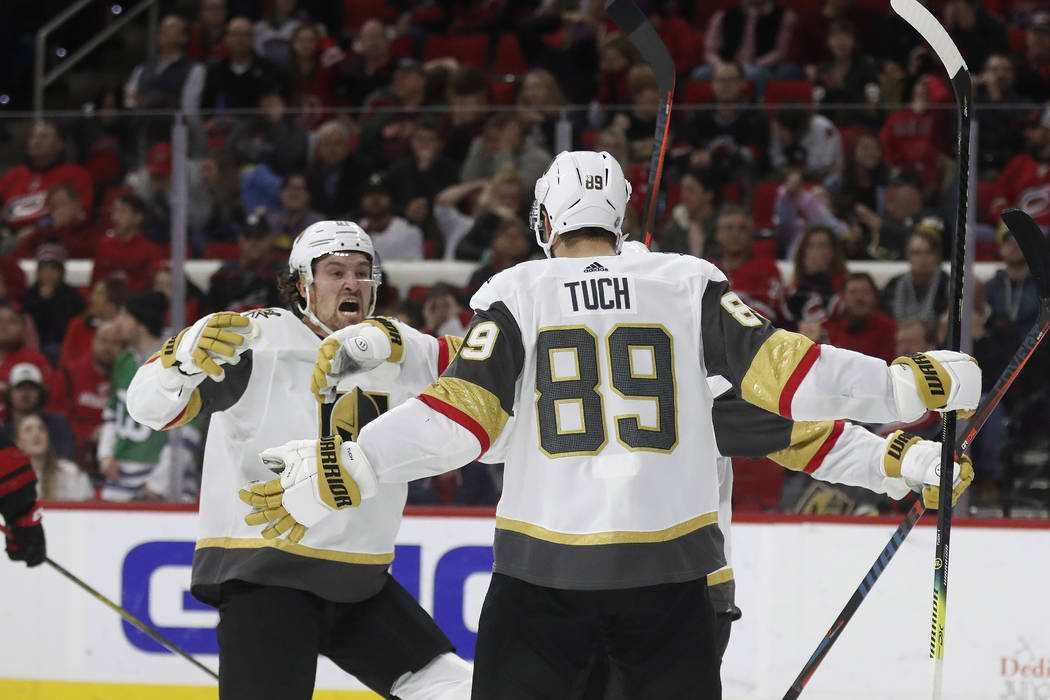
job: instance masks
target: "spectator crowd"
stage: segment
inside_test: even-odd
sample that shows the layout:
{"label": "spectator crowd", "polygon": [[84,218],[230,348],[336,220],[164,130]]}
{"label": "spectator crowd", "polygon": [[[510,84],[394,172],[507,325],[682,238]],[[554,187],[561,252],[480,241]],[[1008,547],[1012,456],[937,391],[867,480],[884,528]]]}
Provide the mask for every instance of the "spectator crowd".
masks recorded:
{"label": "spectator crowd", "polygon": [[[352,219],[371,235],[380,261],[468,260],[477,266],[466,287],[440,284],[401,295],[383,286],[377,310],[437,335],[463,333],[471,293],[493,274],[538,254],[528,222],[533,184],[557,151],[603,149],[619,159],[635,190],[624,227],[641,240],[659,96],[657,76],[594,1],[582,11],[560,11],[557,4],[492,0],[415,3],[200,0],[162,3],[152,58],[128,62],[122,81],[106,86],[83,118],[0,121],[0,129],[22,149],[20,161],[0,164],[0,418],[39,472],[45,498],[194,499],[204,418],[166,434],[150,431],[128,417],[122,395],[132,374],[170,332],[172,217],[184,211],[188,257],[223,260],[206,289],[187,289],[187,323],[209,312],[280,305],[276,283],[295,235],[319,219]],[[671,51],[679,79],[651,248],[710,259],[724,271],[741,299],[775,323],[822,342],[884,358],[943,346],[948,293],[947,259],[955,226],[954,104],[942,67],[927,45],[880,0],[647,2],[651,20]],[[972,337],[989,389],[1039,312],[1036,290],[1017,244],[997,220],[1004,207],[1021,206],[1045,229],[1050,217],[1050,4],[1001,0],[941,0],[930,5],[963,52],[976,85],[976,256],[1002,265],[975,293]],[[997,508],[1015,496],[1014,480],[1035,462],[1050,470],[1050,439],[1028,428],[1039,403],[1014,391],[978,440],[973,504]],[[816,493],[807,478],[740,462],[740,507],[857,512],[894,507],[846,490]],[[410,486],[411,502],[492,504],[500,493],[500,469],[479,465]],[[907,270],[884,284],[849,266],[857,261],[903,261]],[[1043,349],[1025,372],[1029,388],[1046,399],[1050,353]],[[66,260],[93,260],[89,285],[79,289],[65,282]],[[175,153],[171,135],[176,111],[188,130],[186,153]],[[175,202],[172,184],[176,161],[185,162],[186,199]],[[784,486],[747,500],[750,479]],[[932,413],[909,428],[932,437],[938,430]],[[30,285],[18,261],[36,261]],[[792,274],[782,278],[777,260],[792,262]]]}

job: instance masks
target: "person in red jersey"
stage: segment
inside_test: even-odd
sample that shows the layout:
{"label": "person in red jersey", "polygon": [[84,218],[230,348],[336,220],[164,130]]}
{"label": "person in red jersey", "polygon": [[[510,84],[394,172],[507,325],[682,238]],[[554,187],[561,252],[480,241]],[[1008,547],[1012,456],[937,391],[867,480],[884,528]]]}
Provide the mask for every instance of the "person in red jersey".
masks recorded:
{"label": "person in red jersey", "polygon": [[92,339],[91,351],[58,368],[54,373],[47,410],[65,416],[73,430],[78,464],[85,468],[94,464],[94,454],[103,420],[102,414],[110,395],[110,377],[116,358],[126,347],[114,321],[106,321],[99,326]]}
{"label": "person in red jersey", "polygon": [[165,249],[150,241],[141,230],[146,208],[141,198],[133,194],[122,194],[114,201],[112,213],[113,225],[98,243],[91,280],[91,284],[114,275],[125,277],[130,291],[137,292],[146,289],[152,282],[152,264],[154,260],[165,256]]}
{"label": "person in red jersey", "polygon": [[726,205],[720,212],[716,227],[716,239],[722,251],[721,257],[716,263],[726,275],[731,286],[746,304],[772,321],[777,321],[783,307],[783,288],[781,276],[773,258],[755,255],[752,248],[753,220],[747,210],[736,205]]}
{"label": "person in red jersey", "polygon": [[72,319],[68,327],[63,341],[58,363],[59,367],[72,364],[90,353],[95,332],[102,323],[114,319],[127,298],[129,292],[125,280],[114,277],[100,280],[93,285],[87,299],[87,306],[84,313]]}
{"label": "person in red jersey", "polygon": [[93,258],[98,238],[98,230],[89,220],[79,198],[79,194],[74,186],[68,183],[60,183],[48,188],[46,202],[50,216],[49,225],[27,227],[19,235],[19,241],[12,255],[17,259],[31,258],[42,244],[53,241],[61,244],[71,258]]}
{"label": "person in red jersey", "polygon": [[895,356],[896,323],[879,309],[879,296],[877,286],[870,274],[862,272],[848,274],[844,284],[841,312],[832,317],[824,326],[828,343],[837,347],[856,351],[891,362]]}
{"label": "person in red jersey", "polygon": [[906,170],[913,170],[920,173],[924,194],[929,195],[936,189],[939,166],[944,157],[945,136],[948,132],[946,112],[932,107],[930,78],[924,78],[917,81],[913,87],[912,98],[907,108],[892,112],[887,118],[879,134],[885,160],[889,165]]}
{"label": "person in red jersey", "polygon": [[1050,106],[1042,111],[1032,110],[1029,114],[1024,126],[1024,134],[1027,150],[1015,156],[1009,161],[996,181],[995,195],[989,206],[990,221],[998,222],[1002,211],[1009,207],[1018,207],[1025,211],[1044,229],[1050,225]]}
{"label": "person in red jersey", "polygon": [[0,180],[0,202],[3,208],[2,218],[7,225],[16,230],[36,222],[48,213],[46,198],[49,187],[62,182],[69,183],[76,189],[81,204],[86,213],[91,211],[93,200],[93,180],[89,172],[82,166],[64,161],[65,142],[55,122],[43,120],[35,123],[29,135],[27,146],[27,162],[6,172]]}

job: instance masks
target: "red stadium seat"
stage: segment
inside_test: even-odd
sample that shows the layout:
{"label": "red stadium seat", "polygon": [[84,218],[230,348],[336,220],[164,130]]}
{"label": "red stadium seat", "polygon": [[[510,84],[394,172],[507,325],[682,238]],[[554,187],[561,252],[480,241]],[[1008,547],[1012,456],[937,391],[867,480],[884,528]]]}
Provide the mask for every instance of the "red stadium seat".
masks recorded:
{"label": "red stadium seat", "polygon": [[374,18],[379,19],[385,23],[394,20],[396,16],[396,12],[386,0],[343,0],[343,30],[348,33],[356,33],[366,20]]}
{"label": "red stadium seat", "polygon": [[203,254],[203,258],[208,259],[229,260],[238,258],[240,255],[240,247],[235,243],[209,243],[204,245]]}
{"label": "red stadium seat", "polygon": [[[713,89],[711,81],[695,80],[691,80],[686,85],[685,92],[681,101],[684,104],[702,104],[710,102],[714,100]],[[754,87],[751,81],[747,80],[744,87],[744,94],[749,101],[754,93]]]}
{"label": "red stadium seat", "polygon": [[739,184],[735,182],[729,182],[724,185],[722,189],[722,195],[725,201],[731,203],[736,204],[740,203],[741,193]]}
{"label": "red stadium seat", "polygon": [[773,217],[776,193],[780,183],[776,182],[761,182],[756,183],[751,206],[755,229],[770,228],[773,224]]}
{"label": "red stadium seat", "polygon": [[[1018,56],[1024,56],[1026,52],[1026,38],[1027,30],[1022,28],[1010,27],[1008,30],[1008,38],[1012,53]],[[984,67],[977,67],[978,70]]]}
{"label": "red stadium seat", "polygon": [[693,25],[698,28],[706,30],[708,22],[717,11],[727,9],[735,5],[740,4],[735,0],[696,0],[693,15]]}
{"label": "red stadium seat", "polygon": [[846,127],[839,130],[843,148],[843,153],[848,160],[854,142],[860,135],[871,132],[867,127]]}
{"label": "red stadium seat", "polygon": [[765,87],[764,103],[767,107],[771,107],[782,102],[810,104],[813,100],[813,94],[814,82],[807,80],[768,80]]}
{"label": "red stadium seat", "polygon": [[505,80],[497,79],[489,84],[488,96],[490,105],[510,106],[514,104],[517,90],[517,85],[515,80]]}
{"label": "red stadium seat", "polygon": [[711,81],[701,80],[691,80],[686,85],[683,104],[703,104],[713,101],[713,87]]}
{"label": "red stadium seat", "polygon": [[779,241],[775,238],[754,238],[752,245],[752,252],[755,257],[763,257],[777,260],[779,249]]}
{"label": "red stadium seat", "polygon": [[667,224],[670,218],[671,213],[674,208],[681,200],[681,182],[673,182],[666,186],[666,192],[664,196],[664,204],[663,215],[661,219],[657,224],[658,229],[664,228]]}
{"label": "red stadium seat", "polygon": [[455,58],[464,64],[484,70],[487,63],[487,59],[489,40],[487,36],[481,35],[449,36],[438,36],[434,35],[427,38],[423,52],[423,61],[425,62],[435,59],[449,57]]}
{"label": "red stadium seat", "polygon": [[992,262],[999,260],[999,244],[995,241],[982,241],[978,240],[975,244],[975,261]]}
{"label": "red stadium seat", "polygon": [[733,458],[733,493],[732,498],[734,511],[753,512],[775,509],[779,503],[785,478],[785,469],[768,459],[756,460]]}
{"label": "red stadium seat", "polygon": [[977,211],[976,218],[978,222],[985,222],[997,226],[999,222],[990,221],[989,212],[989,207],[995,195],[996,185],[996,181],[992,180],[983,180],[978,182],[977,187]]}
{"label": "red stadium seat", "polygon": [[580,145],[583,150],[597,150],[597,145],[598,137],[600,133],[598,130],[588,130],[580,132]]}
{"label": "red stadium seat", "polygon": [[503,74],[522,75],[529,70],[522,52],[518,38],[515,34],[505,33],[499,37],[496,47],[496,52],[493,70],[496,75]]}
{"label": "red stadium seat", "polygon": [[413,42],[412,37],[398,37],[389,42],[389,51],[392,56],[403,57],[411,57],[412,53],[412,46]]}

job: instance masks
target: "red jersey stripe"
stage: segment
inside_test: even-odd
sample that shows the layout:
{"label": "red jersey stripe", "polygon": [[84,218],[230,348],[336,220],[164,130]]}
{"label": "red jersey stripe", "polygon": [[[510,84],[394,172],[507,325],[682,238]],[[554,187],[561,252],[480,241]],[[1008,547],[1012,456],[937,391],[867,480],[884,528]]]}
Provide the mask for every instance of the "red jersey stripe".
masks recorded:
{"label": "red jersey stripe", "polygon": [[437,370],[438,375],[441,375],[449,365],[451,360],[449,344],[447,336],[445,337],[438,338],[438,347]]}
{"label": "red jersey stripe", "polygon": [[806,473],[811,474],[820,467],[824,459],[837,442],[844,429],[844,421],[839,420],[834,422],[833,427],[830,433],[816,453],[803,470]]}
{"label": "red jersey stripe", "polygon": [[791,419],[791,406],[794,395],[802,381],[821,353],[819,344],[813,344],[806,352],[786,383],[781,393],[779,403],[779,413],[784,417]]}
{"label": "red jersey stripe", "polygon": [[420,395],[416,397],[429,407],[470,431],[478,440],[481,445],[481,451],[479,455],[484,454],[490,446],[488,434],[480,424],[466,413],[452,405],[428,395]]}

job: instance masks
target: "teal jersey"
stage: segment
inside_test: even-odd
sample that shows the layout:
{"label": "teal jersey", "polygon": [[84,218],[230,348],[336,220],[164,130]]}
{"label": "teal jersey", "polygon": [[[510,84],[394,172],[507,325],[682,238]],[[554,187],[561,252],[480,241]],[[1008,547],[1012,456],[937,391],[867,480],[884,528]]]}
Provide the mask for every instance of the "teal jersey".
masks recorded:
{"label": "teal jersey", "polygon": [[123,351],[116,360],[111,375],[111,393],[106,409],[114,418],[117,439],[113,456],[119,461],[131,461],[153,463],[159,461],[161,452],[168,442],[168,433],[153,430],[147,426],[136,422],[129,414],[126,404],[127,390],[140,364],[134,355],[129,351]]}

